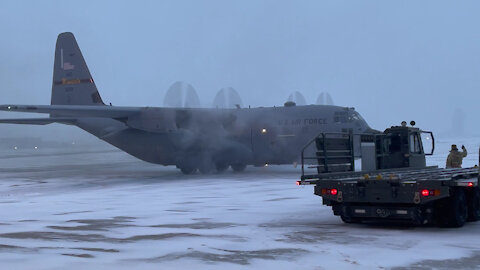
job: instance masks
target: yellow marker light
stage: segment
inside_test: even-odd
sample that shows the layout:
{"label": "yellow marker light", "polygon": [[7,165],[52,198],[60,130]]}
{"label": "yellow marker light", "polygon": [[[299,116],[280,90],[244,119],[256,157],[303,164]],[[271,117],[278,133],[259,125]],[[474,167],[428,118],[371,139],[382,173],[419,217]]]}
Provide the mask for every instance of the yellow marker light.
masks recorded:
{"label": "yellow marker light", "polygon": [[62,79],[62,84],[77,84],[81,83],[80,79],[64,79],[66,78]]}
{"label": "yellow marker light", "polygon": [[368,174],[365,174],[364,177],[364,179],[369,179],[370,178]]}
{"label": "yellow marker light", "polygon": [[382,174],[381,176],[380,174],[376,176],[376,180],[382,180],[383,179]]}
{"label": "yellow marker light", "polygon": [[264,127],[261,131],[262,135],[263,134],[267,133],[267,129],[265,128]]}

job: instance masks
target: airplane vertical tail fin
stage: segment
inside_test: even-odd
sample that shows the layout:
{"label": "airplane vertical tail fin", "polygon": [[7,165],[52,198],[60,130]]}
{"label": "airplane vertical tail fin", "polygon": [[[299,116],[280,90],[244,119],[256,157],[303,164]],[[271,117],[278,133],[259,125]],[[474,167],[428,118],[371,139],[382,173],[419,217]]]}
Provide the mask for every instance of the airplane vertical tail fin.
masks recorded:
{"label": "airplane vertical tail fin", "polygon": [[59,34],[56,45],[53,78],[51,102],[52,105],[105,105],[102,100],[84,59],[74,36],[72,33],[67,32]]}

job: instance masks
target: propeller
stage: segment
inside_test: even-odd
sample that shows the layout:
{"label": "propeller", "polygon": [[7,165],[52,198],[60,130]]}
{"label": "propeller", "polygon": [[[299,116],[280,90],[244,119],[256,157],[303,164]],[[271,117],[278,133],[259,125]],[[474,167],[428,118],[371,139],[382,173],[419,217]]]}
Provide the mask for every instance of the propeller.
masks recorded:
{"label": "propeller", "polygon": [[318,96],[316,104],[319,105],[334,105],[333,101],[329,93],[327,92],[325,93],[323,92]]}
{"label": "propeller", "polygon": [[177,107],[196,108],[201,107],[199,98],[194,88],[189,84],[181,81],[177,81],[169,87],[164,99],[164,106],[169,107]]}
{"label": "propeller", "polygon": [[288,101],[295,102],[296,105],[306,105],[306,101],[304,97],[299,91],[294,91],[296,92],[291,93],[288,98]]}
{"label": "propeller", "polygon": [[231,87],[226,87],[219,90],[216,95],[213,102],[213,107],[218,108],[235,108],[242,107],[243,105],[241,97],[235,89]]}

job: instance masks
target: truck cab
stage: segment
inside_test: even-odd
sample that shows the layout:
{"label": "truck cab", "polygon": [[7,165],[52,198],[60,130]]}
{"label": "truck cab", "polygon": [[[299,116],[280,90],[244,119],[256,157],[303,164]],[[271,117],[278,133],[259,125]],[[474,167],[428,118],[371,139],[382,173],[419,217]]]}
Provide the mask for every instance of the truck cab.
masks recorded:
{"label": "truck cab", "polygon": [[[375,169],[407,168],[410,167],[414,168],[425,167],[426,165],[425,155],[429,155],[433,154],[434,145],[433,134],[430,132],[420,130],[419,128],[405,126],[393,126],[387,129],[381,134],[375,136],[375,143],[376,165]],[[430,135],[432,144],[432,152],[428,153],[425,153],[421,137],[422,133],[426,133]],[[362,140],[364,143],[366,140]]]}

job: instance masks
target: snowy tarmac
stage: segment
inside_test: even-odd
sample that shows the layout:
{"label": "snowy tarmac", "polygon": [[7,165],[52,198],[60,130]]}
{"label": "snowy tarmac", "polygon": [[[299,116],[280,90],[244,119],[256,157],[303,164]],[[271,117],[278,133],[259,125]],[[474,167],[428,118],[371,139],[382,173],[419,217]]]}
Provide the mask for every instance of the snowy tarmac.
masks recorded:
{"label": "snowy tarmac", "polygon": [[[185,176],[173,167],[166,167],[145,163],[107,146],[104,151],[72,151],[54,152],[46,150],[5,150],[0,152],[0,269],[279,269],[478,269],[480,264],[480,222],[468,223],[463,228],[453,229],[430,227],[354,225],[342,223],[339,217],[334,216],[330,208],[322,205],[320,197],[313,195],[313,186],[295,186],[301,172],[291,166],[271,166],[267,168],[248,167],[244,173],[227,172],[222,174]],[[463,164],[470,167],[477,163],[479,139],[456,139],[455,144],[465,144],[471,152]],[[450,142],[438,141],[436,155],[428,159],[429,165],[443,165]]]}

